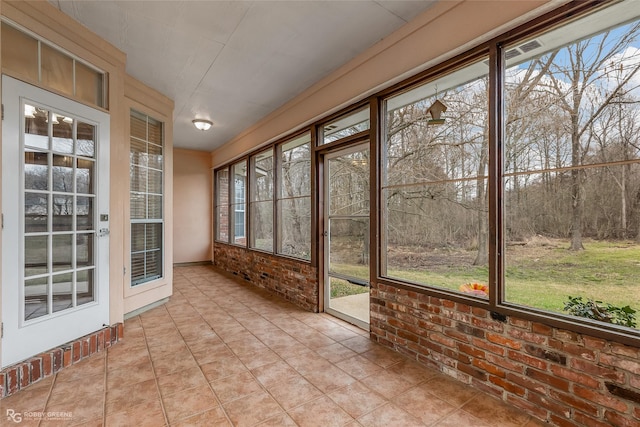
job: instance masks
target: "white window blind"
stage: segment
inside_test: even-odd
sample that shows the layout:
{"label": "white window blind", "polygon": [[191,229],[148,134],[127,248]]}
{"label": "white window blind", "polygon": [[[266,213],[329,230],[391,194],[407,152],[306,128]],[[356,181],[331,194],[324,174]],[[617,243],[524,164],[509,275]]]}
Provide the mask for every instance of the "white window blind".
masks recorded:
{"label": "white window blind", "polygon": [[130,207],[131,229],[131,285],[134,286],[163,277],[163,234],[164,226],[163,203],[164,190],[163,181],[164,160],[163,155],[163,123],[131,109],[130,121],[131,125],[130,148]]}

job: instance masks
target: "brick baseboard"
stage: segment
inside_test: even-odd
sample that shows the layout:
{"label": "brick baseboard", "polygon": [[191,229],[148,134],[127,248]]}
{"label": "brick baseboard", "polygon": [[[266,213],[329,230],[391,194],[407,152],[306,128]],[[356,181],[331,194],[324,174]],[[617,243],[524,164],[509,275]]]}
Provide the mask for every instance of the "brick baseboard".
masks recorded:
{"label": "brick baseboard", "polygon": [[123,323],[119,323],[104,328],[83,337],[40,354],[24,361],[8,367],[0,372],[0,399],[7,397],[32,384],[82,360],[94,354],[105,350],[118,342],[124,335]]}

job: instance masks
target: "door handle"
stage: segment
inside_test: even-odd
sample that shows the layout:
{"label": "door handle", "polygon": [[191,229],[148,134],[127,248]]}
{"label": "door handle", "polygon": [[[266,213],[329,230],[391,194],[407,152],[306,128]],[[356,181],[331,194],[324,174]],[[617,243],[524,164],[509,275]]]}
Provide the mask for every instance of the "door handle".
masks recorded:
{"label": "door handle", "polygon": [[98,237],[102,237],[107,236],[110,234],[110,230],[107,228],[101,228],[103,229],[99,229],[98,236]]}

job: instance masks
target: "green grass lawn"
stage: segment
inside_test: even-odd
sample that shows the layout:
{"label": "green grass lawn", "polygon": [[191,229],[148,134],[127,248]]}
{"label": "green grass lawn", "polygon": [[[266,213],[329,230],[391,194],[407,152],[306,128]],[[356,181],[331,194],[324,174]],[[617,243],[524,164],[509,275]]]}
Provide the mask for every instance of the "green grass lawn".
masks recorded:
{"label": "green grass lawn", "polygon": [[[506,300],[510,302],[556,312],[563,312],[564,303],[569,295],[586,297],[619,306],[629,305],[640,312],[640,244],[628,241],[584,241],[585,251],[573,252],[568,250],[569,245],[568,241],[555,240],[545,245],[508,247],[506,253]],[[390,268],[386,276],[421,284],[426,284],[457,291],[462,284],[473,282],[488,284],[488,268],[453,261],[451,265],[440,264],[431,268],[413,268],[406,264],[401,268]],[[360,276],[368,272],[368,266],[340,265],[334,266],[340,273]],[[427,260],[429,254],[422,254]],[[455,261],[460,258],[452,257]]]}

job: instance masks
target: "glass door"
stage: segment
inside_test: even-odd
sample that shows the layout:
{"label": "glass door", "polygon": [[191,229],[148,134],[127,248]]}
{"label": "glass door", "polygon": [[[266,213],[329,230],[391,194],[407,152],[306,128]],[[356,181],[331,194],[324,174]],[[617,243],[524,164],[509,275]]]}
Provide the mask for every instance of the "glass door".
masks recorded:
{"label": "glass door", "polygon": [[369,183],[370,157],[368,143],[329,154],[325,158],[325,222],[324,227],[326,239],[325,246],[325,311],[368,330],[369,326],[369,281],[370,277],[369,260],[369,205],[370,187]]}
{"label": "glass door", "polygon": [[109,118],[107,114],[3,75],[3,104],[5,112],[2,143],[2,200],[4,224],[2,239],[2,312],[4,331],[2,351],[2,366],[9,365],[97,330],[109,322],[108,288],[109,284],[108,260],[109,238]]}

